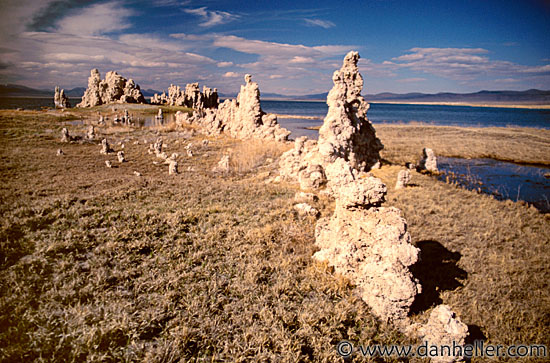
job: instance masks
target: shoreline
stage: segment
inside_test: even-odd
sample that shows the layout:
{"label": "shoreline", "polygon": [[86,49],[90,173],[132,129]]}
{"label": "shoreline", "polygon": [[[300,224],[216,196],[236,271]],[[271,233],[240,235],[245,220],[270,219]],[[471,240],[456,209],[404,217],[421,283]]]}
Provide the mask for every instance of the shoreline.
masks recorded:
{"label": "shoreline", "polygon": [[[378,100],[370,101],[366,99],[369,104],[383,104],[406,105],[417,105],[440,106],[452,106],[475,107],[502,108],[532,109],[550,109],[550,104],[525,104],[517,103],[519,104],[511,103],[491,103],[459,102],[461,101],[454,102],[436,101],[432,102],[428,101],[404,101]],[[263,101],[296,102],[326,102],[326,100],[314,99],[309,100],[299,99],[291,99],[283,98],[279,99],[271,98],[267,98]]]}

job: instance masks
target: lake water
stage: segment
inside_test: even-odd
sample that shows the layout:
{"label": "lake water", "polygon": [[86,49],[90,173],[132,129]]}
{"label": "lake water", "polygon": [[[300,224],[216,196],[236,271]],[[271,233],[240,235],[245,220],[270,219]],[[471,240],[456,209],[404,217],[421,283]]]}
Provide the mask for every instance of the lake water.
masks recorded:
{"label": "lake water", "polygon": [[545,213],[550,213],[550,167],[537,167],[520,165],[489,159],[470,159],[438,157],[438,168],[443,173],[438,179],[453,181],[471,190],[475,190],[492,195],[498,199],[509,199],[514,201],[523,200]]}
{"label": "lake water", "polygon": [[[421,105],[390,104],[372,103],[367,115],[372,124],[383,123],[400,123],[421,122],[436,125],[474,127],[506,127],[510,126],[523,127],[530,127],[550,129],[550,109],[523,109],[484,107]],[[329,107],[323,102],[273,101],[267,100],[261,102],[262,108],[265,112],[287,115],[300,115],[319,118],[314,120],[306,118],[289,118],[279,117],[279,123],[291,131],[293,137],[306,136],[317,139],[317,132],[303,129],[307,127],[321,125]]]}

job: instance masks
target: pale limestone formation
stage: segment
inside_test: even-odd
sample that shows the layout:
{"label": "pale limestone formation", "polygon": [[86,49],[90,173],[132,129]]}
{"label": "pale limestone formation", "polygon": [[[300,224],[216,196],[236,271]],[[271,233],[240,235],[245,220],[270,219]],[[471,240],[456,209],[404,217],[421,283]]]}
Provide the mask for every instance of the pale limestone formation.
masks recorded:
{"label": "pale limestone formation", "polygon": [[306,203],[297,203],[299,204],[295,204],[293,208],[297,212],[299,216],[312,216],[316,217],[319,213],[319,211],[310,205]]}
{"label": "pale limestone formation", "polygon": [[460,351],[453,351],[452,346],[464,346],[466,337],[468,336],[468,328],[447,305],[438,305],[431,312],[428,322],[418,328],[418,334],[422,341],[428,343],[428,347],[434,346],[438,347],[445,346],[451,347],[450,352],[442,350],[442,355],[431,357],[431,362],[438,363],[450,363],[464,360],[464,355],[454,355]]}
{"label": "pale limestone formation", "polygon": [[411,174],[409,170],[400,170],[397,177],[397,181],[395,187],[395,189],[400,189],[404,188],[409,185],[411,178]]}
{"label": "pale limestone formation", "polygon": [[297,203],[312,203],[318,201],[318,197],[314,194],[312,193],[308,193],[300,191],[295,194],[294,201]]}
{"label": "pale limestone formation", "polygon": [[86,139],[91,140],[95,140],[96,135],[95,133],[95,129],[93,125],[90,125],[88,128],[87,134],[86,135]]}
{"label": "pale limestone formation", "polygon": [[63,89],[60,90],[58,86],[56,86],[55,89],[54,98],[54,102],[55,108],[70,108],[71,106],[69,100],[69,99],[65,94]]}
{"label": "pale limestone formation", "polygon": [[169,163],[169,175],[179,174],[178,173],[178,162],[175,160],[171,160]]}
{"label": "pale limestone formation", "polygon": [[380,159],[379,152],[383,147],[366,115],[369,105],[361,95],[364,80],[358,70],[357,63],[360,55],[356,52],[352,51],[345,56],[342,68],[333,74],[334,85],[327,97],[327,102],[329,109],[319,133],[319,152],[331,162],[340,157],[349,162],[353,168],[362,171],[367,171]]}
{"label": "pale limestone formation", "polygon": [[432,149],[428,148],[424,148],[423,151],[423,156],[419,164],[421,170],[425,170],[431,172],[437,173],[438,172],[437,161],[435,154]]}
{"label": "pale limestone formation", "polygon": [[61,156],[65,154],[64,153],[62,149],[58,149],[56,154],[57,156]]}
{"label": "pale limestone formation", "polygon": [[[295,142],[295,147],[282,155],[280,162],[280,169],[281,177],[288,180],[298,180],[302,171],[307,169],[314,165],[319,165],[325,169],[340,159],[357,172],[367,171],[379,164],[379,152],[383,147],[366,115],[369,105],[360,94],[363,86],[363,80],[361,75],[358,71],[357,64],[359,57],[358,53],[352,51],[345,56],[342,68],[334,72],[333,79],[334,85],[327,97],[327,104],[329,108],[322,127],[320,128],[318,141],[308,140],[304,138],[298,138]],[[329,186],[332,182],[329,173],[325,170]]]}
{"label": "pale limestone formation", "polygon": [[119,151],[117,154],[118,161],[121,163],[122,163],[126,162],[125,158],[124,151]]}
{"label": "pale limestone formation", "polygon": [[65,142],[64,143],[72,141],[72,140],[71,136],[70,136],[67,128],[62,128],[61,132],[62,136],[61,138],[61,142]]}
{"label": "pale limestone formation", "polygon": [[105,161],[106,167],[111,168],[112,168],[112,164],[111,161],[107,160]]}
{"label": "pale limestone formation", "polygon": [[184,91],[178,86],[170,84],[167,95],[165,91],[161,94],[155,94],[151,99],[151,104],[178,106],[183,106],[195,109],[196,110],[201,110],[211,108],[217,108],[219,102],[217,89],[211,89],[203,85],[203,91],[200,93],[199,83],[186,84]]}
{"label": "pale limestone formation", "polygon": [[88,87],[85,92],[81,102],[76,107],[90,107],[117,102],[120,103],[145,103],[145,99],[142,94],[138,85],[131,79],[127,80],[114,71],[107,72],[105,80],[101,80],[100,72],[96,69],[93,69],[88,80]]}
{"label": "pale limestone formation", "polygon": [[[197,107],[196,106],[192,116],[185,113],[176,113],[176,123],[180,128],[185,123],[199,125],[207,135],[217,135],[224,132],[236,138],[243,139],[256,138],[283,141],[287,140],[290,132],[279,125],[277,121],[276,115],[264,113],[260,106],[260,92],[257,83],[251,81],[251,75],[246,75],[245,80],[246,84],[242,86],[236,100],[227,100],[219,106],[217,104],[217,94],[215,103],[217,108]],[[186,93],[199,95],[208,94],[206,87],[202,93],[198,92],[198,84],[186,87]],[[181,92],[176,89],[173,93]]]}
{"label": "pale limestone formation", "polygon": [[[164,120],[163,112],[161,108],[160,107],[156,116],[155,115],[155,120],[161,122]],[[179,110],[178,112],[180,112]]]}
{"label": "pale limestone formation", "polygon": [[141,173],[137,171],[133,171],[133,173],[134,175],[139,177],[143,175]]}
{"label": "pale limestone formation", "polygon": [[229,164],[230,160],[229,159],[229,155],[224,155],[220,160],[217,165],[217,166],[214,167],[212,171],[217,172],[229,172],[230,168]]}
{"label": "pale limestone formation", "polygon": [[100,152],[102,154],[108,154],[114,152],[114,151],[110,146],[107,140],[107,139],[103,138],[101,142],[102,148]]}
{"label": "pale limestone formation", "polygon": [[260,103],[260,91],[257,83],[252,81],[251,75],[247,74],[245,77],[245,85],[241,85],[241,88],[236,100],[227,100],[219,106],[216,118],[220,118],[222,122],[224,132],[228,133],[233,137],[241,139],[255,138],[266,139],[273,139],[277,141],[284,141],[288,139],[290,132],[279,125],[276,116],[272,114],[267,114],[262,111]]}
{"label": "pale limestone formation", "polygon": [[411,244],[406,222],[398,209],[391,207],[380,207],[386,193],[386,187],[379,179],[372,177],[355,179],[337,190],[335,210],[333,216],[320,219],[316,226],[316,244],[321,250],[314,254],[315,259],[326,261],[339,273],[347,277],[357,286],[360,296],[371,308],[374,314],[386,321],[399,321],[405,319],[416,295],[421,291],[421,286],[407,268],[418,260],[418,249]]}

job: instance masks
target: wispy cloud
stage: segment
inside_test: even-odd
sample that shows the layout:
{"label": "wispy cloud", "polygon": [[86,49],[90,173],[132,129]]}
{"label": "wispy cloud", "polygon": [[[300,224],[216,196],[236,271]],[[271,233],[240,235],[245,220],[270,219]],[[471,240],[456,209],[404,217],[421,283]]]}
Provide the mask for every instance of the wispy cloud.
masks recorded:
{"label": "wispy cloud", "polygon": [[305,23],[310,26],[318,26],[327,29],[331,28],[336,26],[333,22],[325,20],[317,19],[311,19],[308,18],[304,19]]}
{"label": "wispy cloud", "polygon": [[98,35],[128,29],[131,25],[127,18],[135,13],[132,10],[124,8],[119,2],[108,2],[106,3],[101,3],[90,6],[80,11],[76,14],[70,15],[60,20],[57,24],[57,30],[61,33],[81,35]]}
{"label": "wispy cloud", "polygon": [[241,76],[238,73],[229,71],[225,73],[224,72],[223,77],[228,78],[236,78]]}
{"label": "wispy cloud", "polygon": [[410,78],[398,79],[397,82],[404,83],[412,83],[421,82],[426,80],[426,78],[418,77],[414,77]]}
{"label": "wispy cloud", "polygon": [[203,19],[199,26],[204,27],[210,27],[227,23],[235,20],[239,18],[239,15],[228,13],[230,12],[211,10],[207,10],[207,6],[194,9],[184,9],[185,13],[196,15]]}
{"label": "wispy cloud", "polygon": [[467,81],[492,77],[498,77],[504,75],[510,76],[511,75],[520,76],[524,73],[536,73],[541,74],[550,73],[550,65],[531,67],[507,61],[493,60],[488,57],[489,51],[481,48],[411,48],[409,53],[392,59],[392,61],[385,61],[383,65],[392,66],[396,69],[402,69],[407,68],[412,70],[434,75],[445,78],[460,81]]}

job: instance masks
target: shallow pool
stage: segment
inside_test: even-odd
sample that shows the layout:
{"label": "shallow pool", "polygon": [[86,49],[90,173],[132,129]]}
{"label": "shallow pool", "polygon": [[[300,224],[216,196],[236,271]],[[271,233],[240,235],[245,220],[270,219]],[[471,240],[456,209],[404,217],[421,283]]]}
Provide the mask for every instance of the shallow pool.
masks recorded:
{"label": "shallow pool", "polygon": [[439,176],[440,180],[454,181],[470,190],[475,190],[492,195],[498,199],[507,199],[515,201],[522,200],[531,204],[544,213],[550,213],[550,167],[540,167],[520,165],[491,159],[470,159],[438,157],[438,167],[443,174]]}

